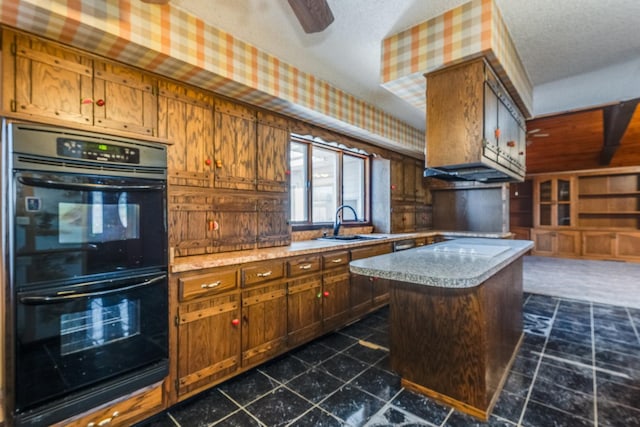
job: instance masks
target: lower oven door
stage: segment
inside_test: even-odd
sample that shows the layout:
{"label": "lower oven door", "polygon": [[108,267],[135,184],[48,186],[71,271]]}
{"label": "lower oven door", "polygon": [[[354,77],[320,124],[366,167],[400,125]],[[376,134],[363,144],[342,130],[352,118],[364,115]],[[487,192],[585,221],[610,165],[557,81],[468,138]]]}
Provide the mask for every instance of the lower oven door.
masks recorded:
{"label": "lower oven door", "polygon": [[130,374],[160,362],[166,362],[168,352],[167,331],[168,316],[167,277],[164,271],[139,277],[80,284],[63,288],[18,293],[16,301],[16,361],[15,380],[16,388],[15,411],[19,413],[76,394],[82,394],[92,387],[109,384],[121,377],[125,378]]}

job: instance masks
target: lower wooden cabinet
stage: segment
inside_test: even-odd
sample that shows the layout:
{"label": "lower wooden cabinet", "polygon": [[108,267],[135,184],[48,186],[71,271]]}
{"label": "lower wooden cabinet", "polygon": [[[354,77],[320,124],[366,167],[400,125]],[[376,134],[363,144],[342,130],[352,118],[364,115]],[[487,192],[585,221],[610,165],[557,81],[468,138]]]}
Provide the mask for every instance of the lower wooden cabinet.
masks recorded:
{"label": "lower wooden cabinet", "polygon": [[348,264],[350,260],[350,256],[349,251],[339,251],[323,255],[322,297],[322,308],[323,330],[325,332],[331,331],[345,324],[349,320],[350,302],[350,281],[351,277]]}
{"label": "lower wooden cabinet", "polygon": [[189,394],[201,390],[217,380],[231,375],[241,367],[241,331],[240,320],[241,312],[240,293],[236,291],[216,297],[194,301],[179,306],[177,348],[177,381],[176,385],[178,396]]}
{"label": "lower wooden cabinet", "polygon": [[631,232],[613,231],[609,232],[591,231],[582,231],[582,255],[587,258],[632,261],[640,261],[640,232]]}
{"label": "lower wooden cabinet", "polygon": [[161,382],[145,388],[137,392],[124,396],[120,399],[101,406],[87,413],[84,413],[52,425],[51,427],[76,427],[99,426],[129,426],[155,413],[160,411],[164,408],[163,391],[163,383]]}
{"label": "lower wooden cabinet", "polygon": [[[383,305],[388,301],[389,295],[389,280],[352,274],[351,278],[350,297],[351,318],[356,318],[361,316],[372,310],[375,300],[375,305]],[[359,248],[351,250],[351,259],[354,260],[372,257],[378,255],[389,253],[393,250],[390,243],[387,243],[378,245]]]}
{"label": "lower wooden cabinet", "polygon": [[572,230],[540,229],[533,228],[531,232],[531,239],[535,244],[532,254],[536,255],[592,259],[601,259],[640,262],[640,231],[601,230]]}
{"label": "lower wooden cabinet", "polygon": [[287,274],[290,278],[287,286],[288,346],[295,346],[311,340],[322,332],[322,286],[321,259],[320,254],[293,258],[287,262]]}
{"label": "lower wooden cabinet", "polygon": [[242,269],[243,282],[242,301],[242,364],[243,368],[261,363],[286,350],[287,346],[287,285],[284,275],[283,260],[275,260],[256,263]]}
{"label": "lower wooden cabinet", "polygon": [[548,229],[533,229],[531,233],[531,238],[534,242],[535,246],[532,252],[533,255],[555,256],[566,257],[577,257],[581,255],[580,244],[580,232],[576,231],[546,230]]}

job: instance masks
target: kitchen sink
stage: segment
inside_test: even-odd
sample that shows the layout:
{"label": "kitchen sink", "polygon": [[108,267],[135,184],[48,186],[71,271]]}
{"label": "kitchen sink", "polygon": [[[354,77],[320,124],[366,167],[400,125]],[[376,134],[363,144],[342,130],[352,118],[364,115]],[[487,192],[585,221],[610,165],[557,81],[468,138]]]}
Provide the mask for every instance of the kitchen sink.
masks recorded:
{"label": "kitchen sink", "polygon": [[373,237],[375,236],[355,235],[340,235],[336,236],[330,235],[332,236],[325,236],[316,238],[316,240],[339,241],[347,241],[345,242],[356,241],[373,240],[377,239],[384,238],[384,236],[379,236]]}

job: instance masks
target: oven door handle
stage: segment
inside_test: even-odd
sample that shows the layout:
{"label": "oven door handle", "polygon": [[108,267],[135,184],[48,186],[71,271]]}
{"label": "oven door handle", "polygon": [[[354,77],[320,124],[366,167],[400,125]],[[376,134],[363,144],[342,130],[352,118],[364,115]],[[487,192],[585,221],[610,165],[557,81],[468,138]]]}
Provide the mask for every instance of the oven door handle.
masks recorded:
{"label": "oven door handle", "polygon": [[39,187],[73,190],[104,191],[133,191],[156,190],[163,190],[166,186],[163,184],[133,185],[112,185],[83,183],[71,183],[52,180],[21,176],[19,176],[18,180],[21,184]]}
{"label": "oven door handle", "polygon": [[120,292],[132,290],[152,285],[166,278],[166,273],[148,280],[142,282],[124,287],[94,292],[78,293],[63,295],[57,295],[53,296],[47,295],[23,296],[19,298],[19,301],[24,304],[31,305],[38,305],[59,303],[79,298],[92,297],[98,297]]}

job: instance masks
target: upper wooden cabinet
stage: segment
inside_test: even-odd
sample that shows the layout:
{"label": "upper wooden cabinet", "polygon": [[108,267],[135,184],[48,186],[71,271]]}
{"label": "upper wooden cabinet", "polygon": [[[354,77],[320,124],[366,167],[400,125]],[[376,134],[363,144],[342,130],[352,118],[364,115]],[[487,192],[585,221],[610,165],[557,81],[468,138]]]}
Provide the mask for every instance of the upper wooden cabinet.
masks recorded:
{"label": "upper wooden cabinet", "polygon": [[525,124],[524,119],[486,61],[482,58],[433,72],[427,75],[427,112],[426,163],[428,167],[450,172],[456,172],[458,177],[469,179],[486,179],[490,180],[523,179],[525,170]]}
{"label": "upper wooden cabinet", "polygon": [[5,78],[3,82],[3,109],[7,114],[28,119],[63,124],[90,126],[99,131],[106,130],[149,137],[157,137],[157,116],[156,79],[150,75],[133,68],[106,61],[98,60],[56,43],[5,29],[3,33],[3,70]]}
{"label": "upper wooden cabinet", "polygon": [[289,124],[287,120],[279,116],[258,111],[257,118],[257,190],[262,191],[287,192],[289,188]]}
{"label": "upper wooden cabinet", "polygon": [[162,79],[159,83],[158,102],[158,136],[164,139],[170,140],[173,144],[168,147],[168,178],[171,185],[190,187],[210,188],[213,184],[213,135],[214,131],[213,114],[213,98],[208,92]]}
{"label": "upper wooden cabinet", "polygon": [[255,111],[241,105],[216,99],[215,108],[214,161],[215,171],[214,187],[243,190],[256,190],[256,116]]}

